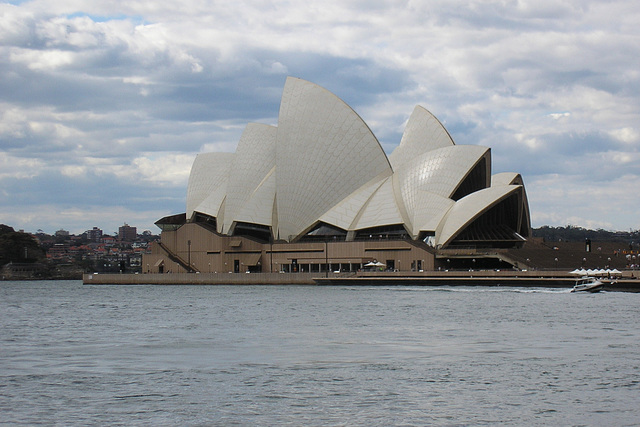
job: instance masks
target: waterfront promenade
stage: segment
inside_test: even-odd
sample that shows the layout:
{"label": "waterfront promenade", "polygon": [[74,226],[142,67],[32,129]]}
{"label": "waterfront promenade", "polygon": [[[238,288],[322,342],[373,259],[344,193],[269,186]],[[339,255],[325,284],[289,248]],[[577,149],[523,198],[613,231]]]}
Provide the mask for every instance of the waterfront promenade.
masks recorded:
{"label": "waterfront promenade", "polygon": [[[83,283],[87,285],[123,285],[127,284],[152,285],[316,285],[343,286],[502,286],[525,287],[570,288],[574,285],[575,277],[564,271],[465,271],[395,272],[305,273],[184,273],[162,274],[84,274]],[[613,291],[640,292],[640,281],[632,271],[625,271],[617,281],[613,282],[606,280],[606,289]]]}

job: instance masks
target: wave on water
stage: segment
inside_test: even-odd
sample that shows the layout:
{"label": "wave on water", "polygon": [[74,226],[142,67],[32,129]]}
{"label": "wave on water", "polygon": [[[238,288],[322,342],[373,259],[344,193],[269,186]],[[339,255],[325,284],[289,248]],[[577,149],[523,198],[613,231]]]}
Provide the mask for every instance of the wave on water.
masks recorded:
{"label": "wave on water", "polygon": [[543,293],[558,294],[571,293],[571,288],[533,288],[535,287],[524,288],[501,286],[352,286],[348,287],[344,287],[345,290],[358,291],[367,290],[365,291],[377,290],[381,290],[401,292],[447,292],[470,293],[502,293],[506,292],[525,293]]}

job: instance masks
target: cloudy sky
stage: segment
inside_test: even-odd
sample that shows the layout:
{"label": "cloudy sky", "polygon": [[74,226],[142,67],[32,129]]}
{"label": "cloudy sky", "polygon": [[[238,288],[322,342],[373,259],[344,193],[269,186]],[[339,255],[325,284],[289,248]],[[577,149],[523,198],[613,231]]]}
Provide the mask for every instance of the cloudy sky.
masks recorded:
{"label": "cloudy sky", "polygon": [[582,0],[258,0],[250,1],[184,0],[178,2],[126,0],[35,0],[0,2],[0,222],[32,233],[39,229],[51,233],[62,228],[77,234],[96,226],[111,234],[123,223],[158,232],[153,223],[162,216],[184,212],[187,181],[193,159],[200,152],[233,151],[247,122],[276,124],[280,98],[286,75],[296,76],[321,85],[346,101],[369,125],[388,154],[399,143],[406,121],[417,103],[438,116],[457,143],[491,146],[494,173],[510,171],[522,173],[529,197],[533,226],[551,225],[624,230],[640,228],[640,5],[636,0],[604,1]]}

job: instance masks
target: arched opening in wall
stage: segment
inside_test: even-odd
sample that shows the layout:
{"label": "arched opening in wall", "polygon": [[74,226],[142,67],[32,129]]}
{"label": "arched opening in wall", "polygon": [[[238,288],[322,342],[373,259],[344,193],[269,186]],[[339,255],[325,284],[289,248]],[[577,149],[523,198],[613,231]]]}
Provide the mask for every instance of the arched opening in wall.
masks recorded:
{"label": "arched opening in wall", "polygon": [[520,247],[524,244],[525,238],[518,233],[519,229],[518,225],[521,208],[521,199],[517,193],[515,193],[500,202],[482,214],[457,235],[453,241],[448,245],[449,248],[458,247],[487,248],[509,248]]}
{"label": "arched opening in wall", "polygon": [[319,222],[316,226],[314,226],[311,230],[298,240],[299,242],[320,241],[325,241],[329,240],[336,241],[346,241],[347,231],[345,230],[323,222]]}
{"label": "arched opening in wall", "polygon": [[258,224],[241,222],[237,222],[233,230],[233,236],[243,236],[248,237],[259,240],[265,242],[269,242],[271,238],[271,229],[269,226]]}
{"label": "arched opening in wall", "polygon": [[487,161],[485,157],[482,157],[469,173],[451,197],[451,199],[457,201],[470,194],[476,191],[483,189],[487,187]]}
{"label": "arched opening in wall", "polygon": [[405,228],[403,224],[392,225],[362,229],[357,231],[354,240],[406,240],[411,239],[411,237]]}

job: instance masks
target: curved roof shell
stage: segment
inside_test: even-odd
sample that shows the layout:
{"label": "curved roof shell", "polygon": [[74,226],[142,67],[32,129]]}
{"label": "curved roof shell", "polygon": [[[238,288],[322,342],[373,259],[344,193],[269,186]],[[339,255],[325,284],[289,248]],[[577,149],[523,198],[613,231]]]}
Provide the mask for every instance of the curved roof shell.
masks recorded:
{"label": "curved roof shell", "polygon": [[235,155],[232,153],[202,153],[197,155],[192,167],[188,183],[187,194],[186,218],[191,218],[195,211],[214,217],[219,217],[221,207],[227,192],[227,184],[231,165]]}
{"label": "curved roof shell", "polygon": [[451,209],[437,231],[436,236],[436,245],[442,247],[448,246],[455,238],[459,234],[476,219],[500,202],[511,196],[516,196],[520,202],[522,199],[522,186],[507,185],[489,188],[475,192],[458,201]]}
{"label": "curved roof shell", "polygon": [[390,162],[395,169],[403,164],[428,151],[451,146],[455,144],[452,138],[437,118],[427,110],[420,106],[416,106],[413,111],[407,123],[400,143],[394,150],[389,157]]}
{"label": "curved roof shell", "polygon": [[381,146],[367,125],[347,104],[327,90],[317,85],[300,79],[289,77],[286,81],[282,98],[279,116],[276,148],[277,166],[277,189],[278,233],[281,238],[292,240],[312,225],[321,215],[376,176],[386,171],[391,176],[391,167]]}
{"label": "curved roof shell", "polygon": [[363,207],[355,222],[352,225],[351,230],[357,230],[368,229],[370,228],[404,223],[403,219],[395,199],[393,187],[391,178],[387,178],[375,191]]}
{"label": "curved roof shell", "polygon": [[225,204],[224,223],[221,232],[232,232],[234,224],[238,222],[251,222],[271,226],[272,212],[275,194],[275,148],[277,127],[262,124],[250,123],[245,129],[239,141],[233,161],[231,165],[227,187],[227,198]]}
{"label": "curved roof shell", "polygon": [[352,230],[363,209],[371,198],[372,196],[388,178],[386,176],[381,179],[374,179],[351,194],[341,201],[320,217],[320,221],[327,223],[344,230]]}
{"label": "curved roof shell", "polygon": [[[396,169],[394,174],[396,191],[401,197],[413,235],[417,236],[424,226],[433,222],[434,218],[444,215],[443,209],[448,210],[450,204],[443,201],[443,198],[451,200],[456,191],[478,164],[482,162],[488,163],[489,149],[485,147],[457,145],[434,149],[405,162],[404,167]],[[475,183],[470,184],[473,188],[482,189],[488,186],[487,177],[479,174]]]}
{"label": "curved roof shell", "polygon": [[520,174],[512,172],[505,172],[496,174],[491,177],[491,186],[508,185],[524,185],[523,180]]}
{"label": "curved roof shell", "polygon": [[491,149],[475,145],[456,145],[440,121],[424,108],[417,106],[411,114],[399,145],[388,158],[365,122],[344,102],[326,89],[305,80],[289,77],[284,86],[277,127],[252,123],[248,124],[239,141],[236,153],[210,153],[197,155],[193,165],[187,191],[187,218],[194,218],[195,211],[215,218],[219,232],[233,234],[239,223],[270,229],[273,237],[290,241],[302,240],[308,232],[317,237],[318,226],[352,239],[361,230],[389,228],[397,236],[403,228],[412,239],[429,236],[429,242],[442,247],[482,234],[503,227],[496,240],[518,234],[528,237],[530,228],[529,209],[522,176],[508,172],[491,176]]}

